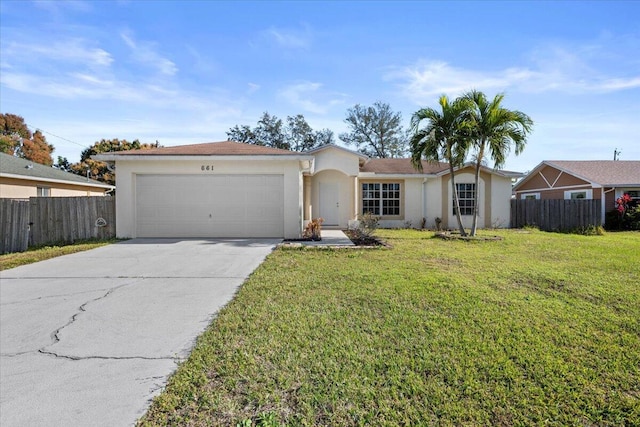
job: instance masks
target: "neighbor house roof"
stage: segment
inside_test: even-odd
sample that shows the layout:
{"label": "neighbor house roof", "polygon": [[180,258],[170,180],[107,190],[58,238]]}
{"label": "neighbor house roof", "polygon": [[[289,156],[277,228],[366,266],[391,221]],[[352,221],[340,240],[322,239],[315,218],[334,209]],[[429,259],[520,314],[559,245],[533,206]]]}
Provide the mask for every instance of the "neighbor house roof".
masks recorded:
{"label": "neighbor house roof", "polygon": [[608,161],[546,161],[547,164],[556,168],[601,185],[612,186],[628,185],[629,184],[640,185],[640,161],[616,161],[610,160]]}
{"label": "neighbor house roof", "polygon": [[516,190],[526,181],[528,177],[532,176],[539,170],[545,166],[549,166],[587,181],[602,186],[620,187],[623,186],[640,186],[640,161],[589,160],[585,161],[576,161],[555,160],[551,161],[543,161],[530,172],[525,179],[521,180],[515,187]]}
{"label": "neighbor house roof", "polygon": [[67,172],[48,166],[32,162],[32,161],[10,155],[4,153],[0,153],[0,177],[13,178],[19,178],[37,181],[65,183],[110,189],[116,187],[101,182]]}
{"label": "neighbor house roof", "polygon": [[197,156],[204,155],[209,156],[213,155],[220,156],[249,155],[270,155],[298,155],[299,153],[287,150],[238,142],[225,141],[215,142],[156,148],[122,151],[117,152],[103,153],[118,156],[129,156],[133,155],[140,156]]}

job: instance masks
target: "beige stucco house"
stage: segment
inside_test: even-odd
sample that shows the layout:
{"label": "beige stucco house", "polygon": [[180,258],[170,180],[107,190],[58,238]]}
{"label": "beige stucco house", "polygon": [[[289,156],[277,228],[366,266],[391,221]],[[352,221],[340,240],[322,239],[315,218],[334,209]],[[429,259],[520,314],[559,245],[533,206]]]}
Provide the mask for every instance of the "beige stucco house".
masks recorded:
{"label": "beige stucco house", "polygon": [[103,196],[114,189],[114,186],[80,176],[3,153],[0,153],[0,198],[25,199],[32,197],[66,197],[89,196]]}
{"label": "beige stucco house", "polygon": [[627,192],[635,199],[640,198],[640,161],[543,161],[514,186],[514,191],[517,199],[590,199],[601,200],[601,215],[603,223],[606,212],[615,208],[615,200]]}
{"label": "beige stucco house", "polygon": [[[335,145],[328,145],[303,153],[234,142],[226,141],[211,143],[99,154],[94,159],[111,163],[116,168],[117,202],[117,237],[272,237],[299,238],[307,221],[322,216],[325,228],[346,228],[353,225],[361,213],[370,212],[379,217],[382,227],[420,227],[424,217],[426,227],[435,227],[436,218],[440,218],[444,227],[455,227],[448,164],[424,162],[424,170],[420,173],[412,167],[409,159],[370,159],[363,155]],[[484,168],[481,172],[479,222],[481,227],[509,227],[512,179],[521,174]],[[466,225],[471,226],[474,170],[469,166],[458,171],[455,176],[465,205],[461,208]]]}

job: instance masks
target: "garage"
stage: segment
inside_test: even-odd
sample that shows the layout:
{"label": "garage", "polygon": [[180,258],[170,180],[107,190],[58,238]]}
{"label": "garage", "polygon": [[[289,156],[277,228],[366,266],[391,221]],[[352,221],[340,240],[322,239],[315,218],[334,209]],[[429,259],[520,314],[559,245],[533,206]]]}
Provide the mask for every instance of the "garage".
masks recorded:
{"label": "garage", "polygon": [[284,178],[282,174],[204,175],[186,175],[140,174],[135,176],[135,227],[137,237],[167,237],[171,238],[210,237],[227,237],[282,238],[284,234]]}

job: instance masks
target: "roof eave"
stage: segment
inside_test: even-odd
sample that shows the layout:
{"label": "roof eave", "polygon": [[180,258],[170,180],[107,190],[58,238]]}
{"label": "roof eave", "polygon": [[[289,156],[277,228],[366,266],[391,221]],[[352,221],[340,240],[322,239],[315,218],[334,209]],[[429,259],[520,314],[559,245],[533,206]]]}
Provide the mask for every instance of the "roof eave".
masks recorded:
{"label": "roof eave", "polygon": [[25,175],[12,174],[4,173],[0,173],[0,177],[7,178],[28,180],[35,181],[44,182],[65,184],[69,185],[86,186],[98,188],[110,189],[114,189],[117,187],[107,184],[96,183],[90,181],[86,182],[76,181],[63,180],[48,178],[37,177]]}
{"label": "roof eave", "polygon": [[367,162],[370,158],[367,156],[361,153],[340,146],[335,144],[326,144],[319,147],[306,151],[304,152],[310,154],[311,154],[331,148],[335,148],[354,155]]}
{"label": "roof eave", "polygon": [[276,160],[286,160],[311,161],[315,157],[308,155],[295,154],[289,155],[285,154],[281,155],[258,155],[254,154],[248,155],[208,155],[204,154],[200,155],[160,155],[156,154],[136,155],[133,154],[119,155],[104,153],[90,157],[93,159],[99,161],[159,161],[181,161],[218,160],[234,161],[243,160],[247,161]]}
{"label": "roof eave", "polygon": [[396,179],[403,179],[414,178],[418,179],[431,178],[435,178],[438,176],[435,174],[413,173],[408,173],[404,174],[400,173],[387,173],[365,172],[359,172],[358,178],[373,178]]}

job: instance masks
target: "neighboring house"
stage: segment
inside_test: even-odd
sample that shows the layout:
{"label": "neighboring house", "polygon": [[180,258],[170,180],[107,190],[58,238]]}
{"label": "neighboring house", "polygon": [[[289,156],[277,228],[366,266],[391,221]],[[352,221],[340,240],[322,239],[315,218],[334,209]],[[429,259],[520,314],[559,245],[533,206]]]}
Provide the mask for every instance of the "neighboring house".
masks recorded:
{"label": "neighboring house", "polygon": [[103,196],[116,187],[103,183],[37,163],[0,152],[0,198],[25,199],[31,197],[60,197],[83,196]]}
{"label": "neighboring house", "polygon": [[640,197],[640,161],[543,161],[514,186],[514,191],[517,199],[601,199],[602,218],[604,222],[605,213],[615,208],[615,200],[627,192],[635,199]]}
{"label": "neighboring house", "polygon": [[[303,153],[227,141],[221,142],[99,154],[93,159],[115,163],[117,192],[117,237],[300,237],[304,226],[311,218],[324,218],[324,228],[347,228],[365,211],[380,217],[381,227],[420,227],[424,217],[427,227],[435,227],[436,218],[441,218],[443,227],[456,227],[452,204],[452,195],[447,163],[425,163],[423,172],[416,171],[408,159],[370,159],[363,155],[335,145],[328,145]],[[480,190],[479,223],[481,227],[509,226],[512,179],[522,174],[484,168],[481,173]],[[462,198],[461,208],[466,226],[470,226],[473,212],[474,176],[472,166],[466,166],[455,174]]]}

